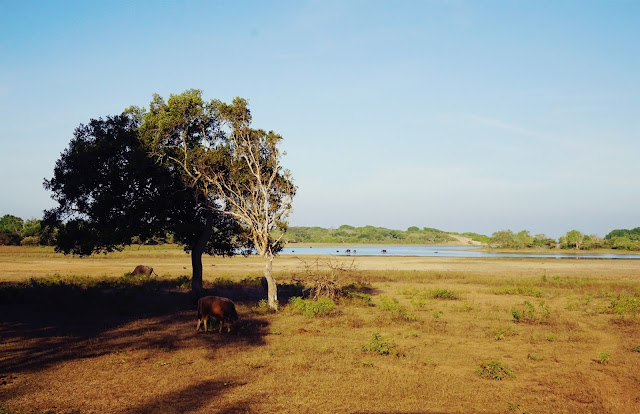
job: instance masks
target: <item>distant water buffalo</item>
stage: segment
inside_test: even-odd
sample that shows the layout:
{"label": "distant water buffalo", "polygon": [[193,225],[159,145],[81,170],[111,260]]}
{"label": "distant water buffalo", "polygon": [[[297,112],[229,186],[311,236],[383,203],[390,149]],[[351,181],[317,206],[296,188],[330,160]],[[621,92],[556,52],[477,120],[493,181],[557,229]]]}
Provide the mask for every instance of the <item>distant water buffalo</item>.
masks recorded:
{"label": "distant water buffalo", "polygon": [[154,275],[159,276],[154,271],[152,267],[147,266],[143,265],[138,265],[131,273],[131,275],[136,276],[138,275],[151,276],[151,274],[156,274]]}
{"label": "distant water buffalo", "polygon": [[[216,317],[220,322],[220,328],[219,330],[220,334],[226,321],[234,325],[237,323],[238,317],[234,303],[228,298],[213,296],[207,296],[199,299],[197,306],[197,316],[198,320],[196,330],[199,331],[201,323],[204,323],[204,331],[207,332],[207,319],[210,317]],[[230,326],[226,331],[230,332]]]}

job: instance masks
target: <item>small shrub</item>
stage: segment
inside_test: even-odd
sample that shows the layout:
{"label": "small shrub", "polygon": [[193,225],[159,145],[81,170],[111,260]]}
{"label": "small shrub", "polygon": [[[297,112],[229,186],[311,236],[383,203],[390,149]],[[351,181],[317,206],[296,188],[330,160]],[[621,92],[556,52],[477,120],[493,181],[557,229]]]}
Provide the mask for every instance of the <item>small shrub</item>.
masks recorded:
{"label": "small shrub", "polygon": [[633,352],[636,352],[640,353],[640,345],[637,346],[633,348],[632,349]]}
{"label": "small shrub", "polygon": [[184,275],[177,277],[175,280],[176,286],[183,289],[187,289],[191,288],[191,282],[192,284],[191,278],[185,275]]}
{"label": "small shrub", "polygon": [[216,287],[233,287],[237,285],[237,283],[229,279],[218,277],[213,282]]}
{"label": "small shrub", "polygon": [[374,333],[371,338],[369,345],[362,345],[362,351],[375,352],[381,355],[397,355],[398,353],[392,340],[383,336],[378,333]]}
{"label": "small shrub", "polygon": [[352,292],[348,292],[347,297],[353,301],[363,305],[366,306],[374,306],[373,304],[371,295],[367,294],[368,293]]}
{"label": "small shrub", "polygon": [[303,316],[308,317],[325,316],[334,313],[335,303],[330,298],[324,297],[320,297],[317,301],[311,300],[306,300],[299,297],[294,297],[290,299],[289,303],[294,313],[301,313]]}
{"label": "small shrub", "polygon": [[479,362],[476,372],[479,376],[486,379],[499,380],[503,380],[507,378],[515,378],[515,376],[509,368],[498,361],[492,361],[488,362]]}
{"label": "small shrub", "polygon": [[598,357],[595,361],[600,364],[608,364],[610,360],[610,356],[608,353],[604,352],[600,352]]}
{"label": "small shrub", "polygon": [[548,342],[554,342],[555,340],[555,334],[551,333],[549,333],[546,338]]}
{"label": "small shrub", "polygon": [[261,299],[258,303],[252,310],[255,313],[260,315],[264,315],[271,312],[275,312],[275,310],[274,310],[269,307],[267,299]]}
{"label": "small shrub", "polygon": [[515,321],[524,323],[535,324],[541,323],[550,317],[550,311],[548,307],[544,302],[545,301],[540,301],[537,310],[534,305],[527,301],[525,301],[521,307],[510,310]]}

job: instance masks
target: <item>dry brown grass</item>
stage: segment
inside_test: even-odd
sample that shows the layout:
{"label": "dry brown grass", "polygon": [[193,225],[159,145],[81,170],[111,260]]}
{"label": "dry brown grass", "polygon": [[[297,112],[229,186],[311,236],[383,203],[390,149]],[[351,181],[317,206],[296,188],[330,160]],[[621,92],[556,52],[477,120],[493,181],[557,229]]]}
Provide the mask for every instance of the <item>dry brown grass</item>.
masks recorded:
{"label": "dry brown grass", "polygon": [[[211,293],[235,298],[242,325],[236,334],[195,333],[195,308],[187,290],[170,286],[171,278],[189,274],[190,257],[177,248],[145,247],[111,255],[80,259],[56,255],[44,248],[0,248],[0,280],[20,281],[54,276],[119,277],[139,264],[152,265],[166,284],[148,288],[135,286],[102,290],[37,290],[20,293],[0,305],[0,412],[100,413],[269,412],[616,413],[640,413],[640,353],[631,350],[640,344],[640,317],[630,308],[613,314],[612,300],[640,297],[640,260],[480,259],[360,257],[340,281],[370,294],[374,307],[357,300],[342,300],[331,316],[309,318],[285,308],[275,315],[259,307],[259,291],[237,282],[261,274],[263,263],[259,258],[205,258],[205,280]],[[274,268],[278,282],[308,281],[314,278],[294,257],[277,257]],[[511,311],[527,301],[539,310],[541,300],[550,312],[545,320],[515,323]],[[497,361],[511,369],[516,378],[493,381],[476,374],[480,362]],[[366,350],[375,332],[394,343],[392,356]],[[611,357],[607,364],[597,363],[602,351]],[[403,310],[406,317],[392,310],[393,305]],[[456,299],[443,299],[450,291]]]}

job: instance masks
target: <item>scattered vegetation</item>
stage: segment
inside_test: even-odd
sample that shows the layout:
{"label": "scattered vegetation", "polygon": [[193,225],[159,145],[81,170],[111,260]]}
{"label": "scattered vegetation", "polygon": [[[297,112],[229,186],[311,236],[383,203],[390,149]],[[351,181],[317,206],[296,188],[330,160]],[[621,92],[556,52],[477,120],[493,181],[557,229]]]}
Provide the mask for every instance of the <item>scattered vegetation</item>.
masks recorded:
{"label": "scattered vegetation", "polygon": [[[205,288],[212,294],[233,298],[242,324],[234,335],[195,335],[195,310],[189,299],[189,277],[181,274],[182,264],[172,268],[149,261],[143,251],[156,249],[146,245],[126,262],[153,263],[163,276],[156,278],[67,274],[0,284],[2,312],[0,355],[11,355],[2,365],[20,380],[0,386],[4,407],[11,412],[140,411],[166,411],[167,403],[182,411],[243,410],[271,412],[290,405],[292,392],[302,397],[295,409],[311,405],[322,411],[433,411],[476,412],[491,400],[496,411],[516,410],[582,412],[586,400],[595,411],[637,412],[638,404],[628,386],[629,373],[640,369],[640,343],[629,337],[638,324],[634,298],[640,298],[640,283],[634,277],[640,264],[633,261],[585,261],[493,260],[447,271],[361,270],[340,273],[341,294],[334,300],[302,294],[316,276],[296,271],[297,258],[282,257],[275,274],[286,292],[298,292],[279,313],[270,310],[260,288],[260,260],[250,258],[206,258]],[[60,263],[70,260],[85,272],[96,262],[101,266],[120,259],[100,257],[81,259],[60,257]],[[119,400],[72,398],[119,388]],[[627,343],[625,352],[602,355],[592,346]],[[540,384],[539,372],[553,372],[543,394],[526,388],[528,384]],[[256,398],[247,403],[247,389],[273,392],[271,399]],[[207,390],[224,391],[225,399],[202,400]],[[477,393],[468,394],[468,375],[473,376]],[[414,394],[424,386],[435,391],[416,399]],[[566,310],[576,303],[593,314]],[[543,292],[541,298],[523,297],[537,289]],[[492,289],[510,291],[499,297],[491,295]],[[401,378],[404,386],[400,394],[393,388]],[[612,323],[621,316],[634,325]],[[350,387],[336,385],[337,373]],[[5,273],[10,261],[2,261],[0,267]],[[30,306],[46,297],[44,306]],[[336,394],[331,401],[317,397]],[[5,251],[24,251],[13,246]],[[183,252],[180,260],[189,261]]]}
{"label": "scattered vegetation", "polygon": [[492,361],[488,362],[480,362],[476,370],[477,375],[481,377],[486,379],[497,380],[503,380],[509,378],[515,378],[515,376],[509,367],[505,365],[498,361]]}
{"label": "scattered vegetation", "polygon": [[415,320],[415,316],[414,316],[408,312],[405,306],[401,305],[397,299],[393,297],[383,296],[379,298],[381,303],[380,308],[390,313],[393,319],[407,321],[411,321]]}
{"label": "scattered vegetation", "polygon": [[370,341],[368,345],[363,345],[362,348],[363,351],[373,352],[377,353],[381,355],[398,355],[398,351],[395,347],[395,343],[390,339],[383,336],[378,333],[374,333],[371,337]]}
{"label": "scattered vegetation", "polygon": [[505,339],[509,337],[517,336],[519,334],[513,326],[500,326],[502,327],[494,328],[489,330],[489,336],[493,337],[496,341],[500,341]]}
{"label": "scattered vegetation", "polygon": [[543,322],[550,317],[550,311],[548,307],[544,301],[539,301],[537,309],[532,303],[525,301],[521,306],[512,309],[511,313],[515,322],[518,322],[532,324],[538,324]]}
{"label": "scattered vegetation", "polygon": [[501,287],[493,289],[492,292],[497,295],[515,295],[530,296],[538,298],[542,297],[545,294],[543,290],[538,288],[533,287],[513,286],[501,286]]}

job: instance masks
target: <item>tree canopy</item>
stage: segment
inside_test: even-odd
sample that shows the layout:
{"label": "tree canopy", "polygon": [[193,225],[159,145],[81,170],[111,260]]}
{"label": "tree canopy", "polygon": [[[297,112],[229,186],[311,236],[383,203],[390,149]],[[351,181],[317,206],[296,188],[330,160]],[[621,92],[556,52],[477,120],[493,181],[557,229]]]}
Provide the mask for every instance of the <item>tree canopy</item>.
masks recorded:
{"label": "tree canopy", "polygon": [[215,206],[238,222],[245,231],[257,252],[267,260],[265,275],[268,285],[269,306],[277,309],[277,288],[270,269],[273,257],[281,248],[279,241],[271,236],[274,229],[285,231],[293,197],[296,191],[289,172],[280,166],[281,155],[278,146],[283,137],[273,132],[250,128],[251,114],[246,100],[237,97],[231,105],[215,100],[207,102],[202,99],[201,91],[192,89],[178,95],[171,95],[167,101],[155,94],[147,112],[135,108],[136,113],[142,113],[141,133],[145,142],[159,161],[178,173],[183,181]]}
{"label": "tree canopy", "polygon": [[57,227],[56,250],[81,255],[118,250],[131,243],[136,236],[143,240],[165,236],[168,231],[192,253],[194,291],[202,288],[202,267],[198,260],[202,254],[233,254],[240,229],[233,219],[209,207],[211,200],[187,187],[176,170],[156,162],[138,136],[139,118],[129,113],[92,120],[86,125],[79,125],[69,145],[55,165],[53,178],[45,181],[44,186],[53,193],[52,198],[58,202],[58,206],[45,212],[45,224]]}

